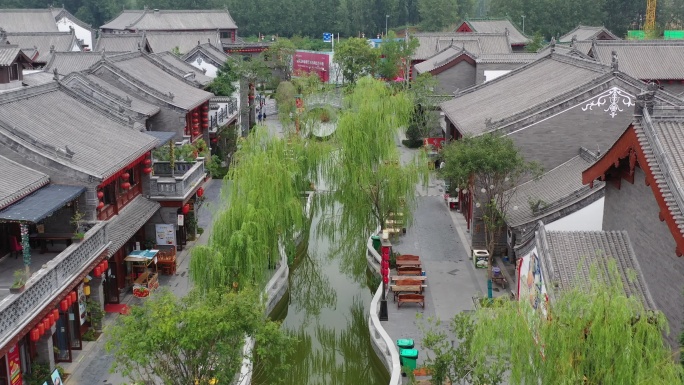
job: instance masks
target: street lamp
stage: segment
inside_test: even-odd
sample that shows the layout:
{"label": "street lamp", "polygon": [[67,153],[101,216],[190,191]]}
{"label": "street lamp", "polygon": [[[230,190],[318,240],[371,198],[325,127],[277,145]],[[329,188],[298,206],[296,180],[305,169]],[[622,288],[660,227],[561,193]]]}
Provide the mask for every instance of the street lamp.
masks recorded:
{"label": "street lamp", "polygon": [[524,35],[525,32],[525,17],[527,16],[523,15],[522,16],[522,31]]}
{"label": "street lamp", "polygon": [[389,16],[390,15],[386,14],[386,21],[385,36],[387,36],[388,32],[388,20]]}

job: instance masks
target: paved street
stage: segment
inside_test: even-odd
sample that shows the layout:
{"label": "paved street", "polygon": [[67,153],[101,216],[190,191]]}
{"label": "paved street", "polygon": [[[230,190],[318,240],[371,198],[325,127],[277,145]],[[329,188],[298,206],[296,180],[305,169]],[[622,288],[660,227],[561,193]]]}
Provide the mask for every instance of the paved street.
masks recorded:
{"label": "paved street", "polygon": [[[94,342],[84,342],[84,349],[80,351],[73,351],[73,363],[61,363],[67,373],[72,373],[65,382],[66,385],[93,385],[97,384],[110,385],[118,385],[130,382],[117,373],[108,373],[114,358],[104,350],[106,339],[104,335]],[[193,245],[206,243],[211,232],[211,224],[213,215],[218,209],[220,202],[221,188],[224,183],[220,180],[211,180],[205,184],[205,204],[199,209],[198,218],[198,224],[205,229],[204,233],[197,241],[189,243],[183,251],[178,253],[178,263],[177,274],[173,276],[160,276],[160,286],[169,288],[175,294],[179,296],[185,295],[189,290],[188,272],[189,252]],[[139,299],[128,293],[122,299],[122,303],[126,303],[131,306],[141,303],[144,299]],[[114,322],[118,315],[107,313],[105,319],[105,329]]]}

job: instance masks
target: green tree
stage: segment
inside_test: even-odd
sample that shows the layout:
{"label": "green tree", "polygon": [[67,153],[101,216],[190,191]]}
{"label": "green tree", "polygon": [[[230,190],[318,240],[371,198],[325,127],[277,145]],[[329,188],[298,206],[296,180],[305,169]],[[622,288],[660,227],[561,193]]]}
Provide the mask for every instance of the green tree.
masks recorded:
{"label": "green tree", "polygon": [[278,117],[284,127],[289,127],[293,119],[292,116],[296,111],[296,103],[295,99],[296,95],[296,90],[294,85],[289,81],[284,81],[279,84],[276,90],[275,97],[277,105]]}
{"label": "green tree", "polygon": [[538,51],[543,48],[545,44],[543,35],[538,31],[536,32],[535,32],[530,43],[525,46],[525,50],[528,52],[534,53]]}
{"label": "green tree", "polygon": [[505,215],[515,188],[523,178],[538,169],[535,163],[527,162],[519,152],[514,143],[510,138],[494,133],[473,137],[465,137],[459,140],[451,142],[443,148],[442,153],[445,163],[445,167],[439,170],[440,174],[454,186],[471,189],[484,225],[485,241],[486,248],[489,252],[489,276],[491,280],[492,258],[494,254],[497,240],[501,237],[506,221]]}
{"label": "green tree", "polygon": [[426,173],[427,162],[417,160],[405,165],[400,164],[396,141],[397,129],[407,124],[412,108],[411,98],[404,92],[393,93],[383,82],[369,78],[361,78],[345,100],[346,107],[339,115],[336,133],[337,152],[323,168],[329,193],[317,196],[321,204],[335,211],[321,220],[321,228],[333,239],[340,234],[344,238],[339,243],[343,250],[359,250],[357,242],[365,242],[365,237],[379,226],[386,229],[386,222],[392,214],[403,214],[404,221],[408,224],[415,199],[415,186]]}
{"label": "green tree", "polygon": [[358,38],[350,38],[340,43],[335,51],[333,61],[339,65],[346,83],[353,84],[362,76],[374,74],[379,56],[379,51],[372,48],[368,43],[366,39]]}
{"label": "green tree", "polygon": [[[675,362],[673,353],[663,340],[663,333],[667,333],[667,319],[659,312],[645,309],[638,295],[627,296],[623,288],[623,281],[617,271],[615,260],[610,260],[608,274],[600,275],[595,268],[591,269],[590,278],[586,284],[576,281],[577,286],[567,291],[556,293],[545,315],[539,309],[533,310],[528,301],[506,301],[495,307],[482,308],[474,314],[475,323],[470,346],[470,362],[474,363],[473,373],[482,373],[494,365],[504,366],[509,373],[509,383],[516,384],[651,384],[659,385],[682,384],[682,366]],[[502,325],[506,325],[507,332],[501,333]]]}
{"label": "green tree", "polygon": [[219,69],[216,76],[207,87],[207,91],[211,92],[218,96],[231,96],[236,90],[234,83],[238,80],[238,76],[235,70],[233,69],[234,65],[229,59]]}
{"label": "green tree", "polygon": [[408,139],[415,142],[422,141],[423,138],[429,137],[431,133],[438,125],[438,117],[432,96],[434,96],[434,90],[437,85],[437,80],[429,73],[425,73],[417,76],[415,80],[411,83],[411,87],[409,90],[414,102],[414,106],[413,111],[406,133]]}
{"label": "green tree", "polygon": [[457,0],[418,0],[418,11],[420,15],[421,23],[421,27],[426,31],[441,31],[453,24],[457,22],[459,17],[457,4]]}
{"label": "green tree", "polygon": [[253,370],[258,372],[267,369],[259,366],[258,362],[270,362],[267,371],[285,373],[288,367],[284,359],[290,351],[294,341],[280,329],[280,325],[267,319],[256,291],[244,290],[239,293],[212,291],[201,293],[195,289],[181,300],[168,290],[161,290],[150,297],[140,306],[133,307],[129,315],[117,318],[117,323],[107,330],[108,340],[106,346],[108,352],[114,355],[113,369],[134,381],[141,381],[146,384],[183,385],[193,384],[208,385],[215,379],[219,383],[229,383],[240,374],[243,344],[246,336],[254,338],[259,348],[254,350],[257,364]]}
{"label": "green tree", "polygon": [[292,59],[296,50],[295,44],[291,41],[285,38],[279,38],[273,43],[263,53],[266,63],[279,74],[281,74],[283,80],[290,80],[292,75],[291,70]]}
{"label": "green tree", "polygon": [[411,38],[408,42],[403,39],[399,42],[395,33],[391,30],[383,40],[380,47],[381,57],[378,66],[378,74],[383,78],[390,81],[396,78],[400,72],[409,73],[403,69],[405,63],[409,63],[411,57],[417,48],[419,44],[417,39]]}

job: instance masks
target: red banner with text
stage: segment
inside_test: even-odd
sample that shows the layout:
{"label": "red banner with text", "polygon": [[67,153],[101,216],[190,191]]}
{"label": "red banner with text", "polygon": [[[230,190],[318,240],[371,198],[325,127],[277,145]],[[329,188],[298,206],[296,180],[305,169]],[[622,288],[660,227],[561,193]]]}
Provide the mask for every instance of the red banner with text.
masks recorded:
{"label": "red banner with text", "polygon": [[329,81],[330,76],[329,59],[329,55],[324,53],[316,53],[312,52],[296,51],[293,60],[293,74],[297,76],[303,73],[308,74],[314,73],[318,75],[321,81],[325,83]]}

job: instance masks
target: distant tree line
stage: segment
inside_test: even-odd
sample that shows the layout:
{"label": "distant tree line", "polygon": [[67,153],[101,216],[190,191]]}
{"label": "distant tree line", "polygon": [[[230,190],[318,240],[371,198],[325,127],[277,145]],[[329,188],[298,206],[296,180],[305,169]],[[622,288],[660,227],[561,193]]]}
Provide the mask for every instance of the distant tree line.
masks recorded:
{"label": "distant tree line", "polygon": [[[54,7],[63,6],[78,17],[96,28],[115,17],[124,9],[142,9],[146,4],[149,8],[168,9],[217,9],[228,8],[237,24],[241,36],[271,35],[320,37],[323,32],[339,33],[343,37],[374,37],[385,32],[385,25],[390,29],[401,29],[406,26],[417,26],[424,31],[436,31],[453,29],[463,18],[492,17],[508,17],[522,30],[524,18],[525,33],[531,36],[538,32],[547,39],[564,34],[578,25],[604,25],[619,36],[625,36],[627,29],[639,29],[644,22],[646,10],[646,0],[408,0],[263,0],[254,1],[233,0],[63,0]],[[684,0],[658,0],[657,21],[660,29],[684,29]],[[0,8],[44,8],[48,3],[44,0],[0,0]]]}

